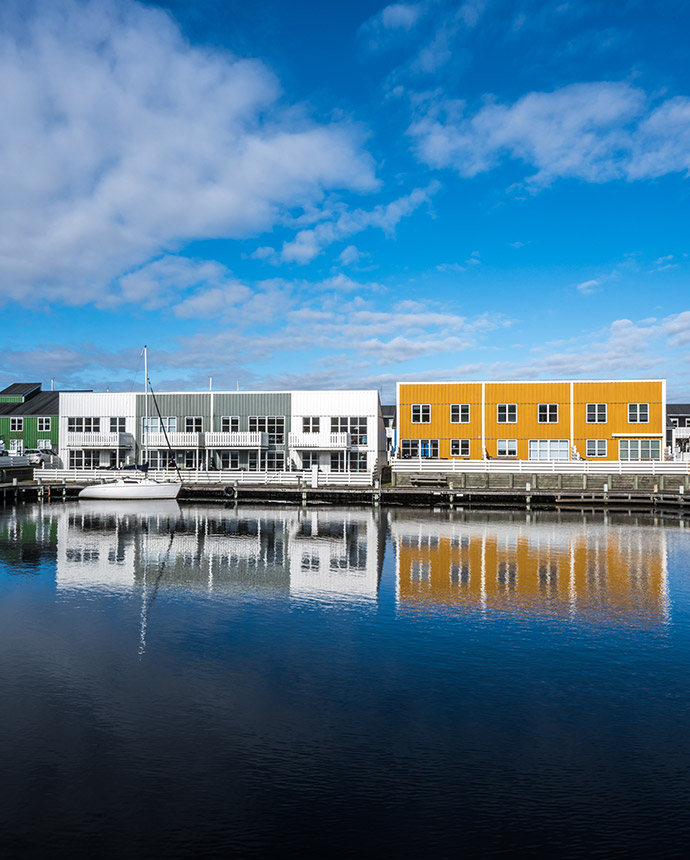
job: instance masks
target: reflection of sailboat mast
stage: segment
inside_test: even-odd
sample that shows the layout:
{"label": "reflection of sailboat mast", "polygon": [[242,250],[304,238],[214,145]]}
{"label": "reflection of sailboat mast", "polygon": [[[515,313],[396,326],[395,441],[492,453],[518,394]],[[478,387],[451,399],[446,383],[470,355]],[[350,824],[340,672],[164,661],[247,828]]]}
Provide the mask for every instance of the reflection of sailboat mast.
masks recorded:
{"label": "reflection of sailboat mast", "polygon": [[140,660],[146,649],[146,634],[148,623],[148,615],[152,608],[154,602],[168,562],[173,541],[175,534],[174,526],[170,534],[170,538],[164,559],[154,582],[151,597],[147,600],[147,584],[148,554],[144,553],[142,600],[140,627],[140,640],[138,652]]}

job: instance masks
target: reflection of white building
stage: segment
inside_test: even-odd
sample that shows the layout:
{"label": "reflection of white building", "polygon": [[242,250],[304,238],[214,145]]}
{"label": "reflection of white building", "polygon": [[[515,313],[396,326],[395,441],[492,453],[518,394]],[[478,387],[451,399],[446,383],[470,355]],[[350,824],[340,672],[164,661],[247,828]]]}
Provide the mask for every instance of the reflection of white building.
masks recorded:
{"label": "reflection of white building", "polygon": [[378,538],[379,527],[372,511],[280,509],[262,507],[222,508],[180,507],[176,502],[126,503],[81,502],[59,508],[58,533],[57,585],[63,589],[85,588],[116,589],[137,587],[178,588],[212,591],[233,588],[281,590],[302,597],[376,600],[382,551]]}

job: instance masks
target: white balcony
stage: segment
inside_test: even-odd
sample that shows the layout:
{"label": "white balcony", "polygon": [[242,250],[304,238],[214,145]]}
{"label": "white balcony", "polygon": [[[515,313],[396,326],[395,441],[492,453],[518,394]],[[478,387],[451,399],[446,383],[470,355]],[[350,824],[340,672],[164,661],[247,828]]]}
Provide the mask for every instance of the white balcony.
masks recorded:
{"label": "white balcony", "polygon": [[685,439],[690,438],[690,425],[685,427],[677,427],[673,429],[673,439]]}
{"label": "white balcony", "polygon": [[167,448],[168,442],[172,448],[197,448],[201,447],[203,439],[203,433],[195,432],[167,432],[167,441],[166,436],[163,432],[153,432],[148,434],[148,439],[146,442],[149,448]]}
{"label": "white balcony", "polygon": [[320,450],[341,450],[350,448],[350,434],[345,432],[331,433],[315,433],[291,432],[289,435],[289,445],[291,449]]}
{"label": "white balcony", "polygon": [[130,449],[134,447],[134,439],[131,433],[106,432],[98,433],[89,433],[67,432],[67,447],[79,449],[89,448],[100,449]]}
{"label": "white balcony", "polygon": [[204,433],[205,439],[206,448],[254,449],[267,448],[269,443],[268,432],[252,431],[254,432],[208,432]]}

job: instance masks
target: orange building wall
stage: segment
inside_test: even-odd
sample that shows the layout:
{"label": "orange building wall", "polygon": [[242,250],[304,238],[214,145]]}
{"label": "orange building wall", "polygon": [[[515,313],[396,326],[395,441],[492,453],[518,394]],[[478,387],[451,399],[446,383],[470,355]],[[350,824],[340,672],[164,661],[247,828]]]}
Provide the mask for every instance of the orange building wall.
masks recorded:
{"label": "orange building wall", "polygon": [[[530,440],[545,439],[568,440],[568,446],[574,445],[582,458],[587,459],[585,442],[589,439],[607,439],[607,455],[593,459],[605,461],[619,459],[618,434],[627,434],[632,438],[655,438],[660,440],[663,448],[665,415],[665,384],[663,380],[623,381],[485,382],[429,383],[400,383],[398,387],[398,439],[434,439],[439,441],[439,458],[450,459],[450,440],[455,439],[470,439],[470,459],[483,459],[483,445],[490,457],[497,457],[497,440],[502,439],[517,439],[517,459],[528,460]],[[628,403],[649,403],[649,422],[645,424],[628,423]],[[606,424],[586,423],[586,407],[587,403],[607,403],[607,420]],[[506,403],[517,404],[517,423],[497,423],[497,405]],[[452,424],[450,420],[450,405],[463,403],[470,404],[470,422]],[[558,404],[558,423],[539,423],[538,418],[538,404]],[[413,404],[428,404],[431,408],[431,421],[426,424],[411,423],[411,408]]]}

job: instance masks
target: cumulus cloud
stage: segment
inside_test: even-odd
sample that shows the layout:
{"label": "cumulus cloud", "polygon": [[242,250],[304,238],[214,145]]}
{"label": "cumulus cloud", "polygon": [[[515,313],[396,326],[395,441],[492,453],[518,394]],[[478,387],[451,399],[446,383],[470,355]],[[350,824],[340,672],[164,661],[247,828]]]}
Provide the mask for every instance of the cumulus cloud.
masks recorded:
{"label": "cumulus cloud", "polygon": [[487,97],[483,106],[472,114],[463,102],[434,98],[427,104],[408,130],[420,160],[436,168],[449,167],[468,178],[495,168],[509,158],[522,162],[531,173],[526,180],[534,191],[564,177],[599,183],[619,179],[630,181],[653,178],[675,172],[687,173],[690,169],[690,97],[675,97],[656,104],[644,91],[627,83],[596,82],[566,86],[552,92],[531,92],[510,105]]}
{"label": "cumulus cloud", "polygon": [[45,298],[79,304],[106,290],[114,278],[197,237],[245,237],[269,229],[293,210],[318,204],[329,189],[373,190],[376,186],[372,160],[362,149],[359,131],[347,123],[317,124],[302,109],[283,105],[279,82],[263,63],[188,44],[171,18],[164,11],[129,0],[41,0],[27,4],[12,0],[0,8],[0,110],[4,119],[0,129],[0,291],[6,297],[20,302],[38,289]]}
{"label": "cumulus cloud", "polygon": [[407,33],[414,28],[424,13],[426,4],[422,3],[394,3],[385,7],[369,19],[360,27],[359,36],[365,46],[371,51],[376,51],[394,44],[400,34]]}

